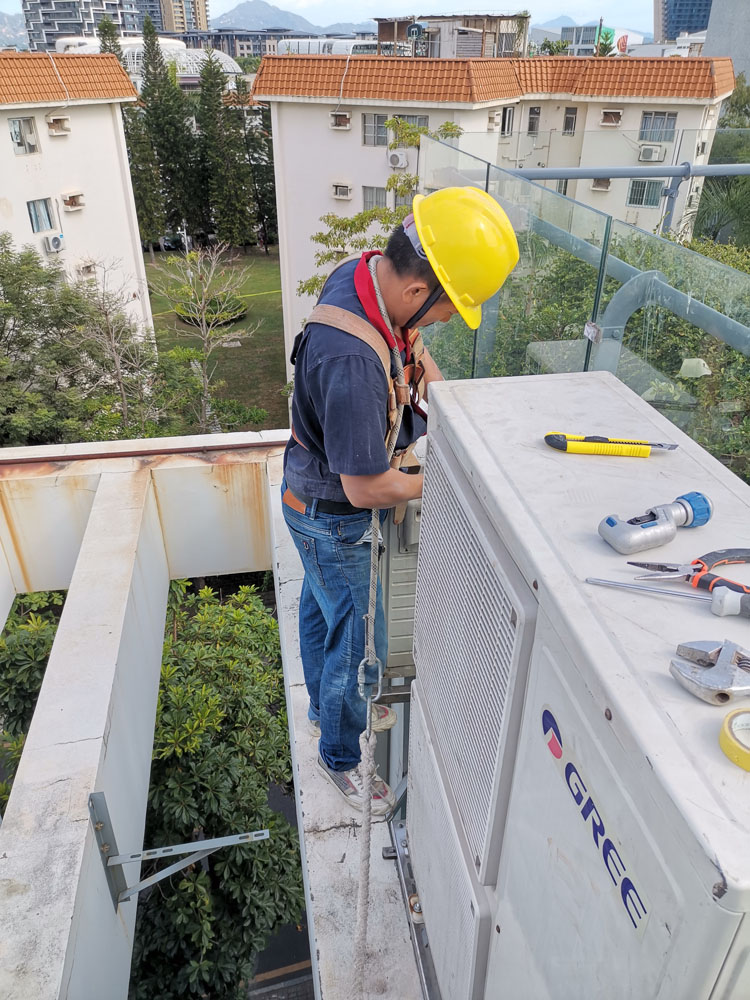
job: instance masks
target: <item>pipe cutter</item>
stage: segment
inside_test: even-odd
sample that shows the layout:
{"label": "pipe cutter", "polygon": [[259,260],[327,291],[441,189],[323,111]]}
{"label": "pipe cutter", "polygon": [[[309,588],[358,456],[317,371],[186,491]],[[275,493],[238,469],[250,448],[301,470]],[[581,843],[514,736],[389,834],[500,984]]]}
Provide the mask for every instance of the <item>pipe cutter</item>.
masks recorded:
{"label": "pipe cutter", "polygon": [[670,662],[670,672],[680,684],[697,697],[711,704],[724,705],[737,697],[750,696],[750,651],[728,640],[721,641],[693,641],[678,645],[676,651],[677,657]]}

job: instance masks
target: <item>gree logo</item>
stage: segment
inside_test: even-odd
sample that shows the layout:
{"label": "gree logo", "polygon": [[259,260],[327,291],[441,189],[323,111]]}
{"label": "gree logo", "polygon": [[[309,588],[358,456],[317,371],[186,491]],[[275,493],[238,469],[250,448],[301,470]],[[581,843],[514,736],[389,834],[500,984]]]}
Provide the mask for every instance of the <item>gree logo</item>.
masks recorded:
{"label": "gree logo", "polygon": [[542,729],[548,750],[558,763],[568,789],[584,824],[590,828],[593,843],[614,885],[618,889],[621,900],[632,926],[637,930],[643,929],[648,911],[628,872],[612,836],[608,832],[601,811],[583,779],[579,768],[568,753],[564,755],[561,730],[551,710],[545,708],[542,712]]}

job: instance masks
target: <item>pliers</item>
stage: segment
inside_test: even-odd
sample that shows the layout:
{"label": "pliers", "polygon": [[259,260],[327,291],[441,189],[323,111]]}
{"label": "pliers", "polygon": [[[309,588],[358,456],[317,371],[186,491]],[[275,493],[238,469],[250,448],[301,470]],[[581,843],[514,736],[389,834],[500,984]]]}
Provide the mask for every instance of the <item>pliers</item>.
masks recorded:
{"label": "pliers", "polygon": [[750,548],[734,548],[713,551],[699,557],[687,564],[640,562],[631,561],[627,564],[653,571],[636,577],[636,579],[650,580],[655,579],[684,579],[696,588],[710,591],[719,586],[750,595],[750,587],[711,572],[716,567],[725,565],[750,563]]}

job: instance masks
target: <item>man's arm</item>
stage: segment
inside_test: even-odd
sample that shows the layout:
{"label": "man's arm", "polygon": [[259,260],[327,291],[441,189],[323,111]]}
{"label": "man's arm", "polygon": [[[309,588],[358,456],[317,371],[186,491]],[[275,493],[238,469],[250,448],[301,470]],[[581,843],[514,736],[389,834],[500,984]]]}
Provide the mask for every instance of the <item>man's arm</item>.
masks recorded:
{"label": "man's arm", "polygon": [[390,469],[381,474],[366,476],[340,475],[341,483],[349,502],[358,507],[383,509],[397,506],[398,504],[422,496],[423,478],[421,474],[405,474],[396,469]]}

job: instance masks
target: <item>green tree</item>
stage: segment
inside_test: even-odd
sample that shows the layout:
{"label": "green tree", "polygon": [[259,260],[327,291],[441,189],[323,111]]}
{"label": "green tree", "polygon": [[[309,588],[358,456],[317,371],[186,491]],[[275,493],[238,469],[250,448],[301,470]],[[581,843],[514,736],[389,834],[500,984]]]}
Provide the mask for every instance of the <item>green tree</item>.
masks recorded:
{"label": "green tree", "polygon": [[539,47],[539,54],[548,55],[552,56],[566,54],[569,44],[567,41],[557,40],[551,40],[546,37]]}
{"label": "green tree", "polygon": [[245,79],[236,80],[236,89],[230,94],[243,138],[247,160],[250,165],[253,197],[260,237],[266,253],[269,254],[269,245],[277,242],[278,236],[274,166],[270,108],[264,105],[259,116],[251,113],[252,106],[249,92]]}
{"label": "green tree", "polygon": [[199,131],[199,157],[202,198],[203,225],[207,232],[215,232],[221,241],[233,246],[239,246],[254,242],[255,222],[253,210],[252,179],[240,122],[236,111],[223,101],[226,82],[222,66],[212,51],[201,68],[200,80],[201,88],[196,120]]}
{"label": "green tree", "polygon": [[122,49],[120,43],[120,37],[116,25],[109,17],[104,16],[97,26],[97,33],[100,43],[100,49],[101,53],[110,53],[115,55],[124,66]]}
{"label": "green tree", "polygon": [[132,185],[141,241],[147,245],[152,263],[155,261],[154,246],[165,233],[166,225],[166,212],[158,159],[147,128],[145,116],[141,109],[135,108],[124,111],[124,125]]}
{"label": "green tree", "polygon": [[194,251],[178,258],[174,257],[165,265],[159,265],[152,280],[155,290],[169,301],[181,317],[194,328],[194,338],[198,345],[196,349],[183,349],[183,356],[189,360],[195,369],[200,385],[195,416],[201,434],[261,422],[267,417],[266,411],[255,407],[245,407],[237,401],[221,399],[218,394],[224,383],[214,381],[215,366],[213,356],[216,350],[229,343],[249,339],[257,331],[259,324],[255,322],[241,328],[232,323],[240,291],[250,271],[249,267],[239,268],[229,259],[226,245],[218,245],[204,250]]}
{"label": "green tree", "polygon": [[143,30],[144,45],[141,99],[144,110],[144,125],[158,162],[164,194],[167,224],[171,230],[180,229],[184,219],[191,231],[195,231],[195,145],[186,102],[177,84],[174,74],[165,62],[152,20],[146,15]]}
{"label": "green tree", "polygon": [[56,261],[45,264],[32,248],[15,249],[8,234],[0,234],[0,447],[190,432],[195,423],[194,413],[201,387],[186,358],[175,351],[157,356],[149,331],[139,327],[128,312],[129,294],[112,283],[112,267],[102,262],[90,262],[96,277],[71,284]]}
{"label": "green tree", "polygon": [[736,76],[734,91],[722,106],[722,113],[718,123],[720,128],[726,128],[745,129],[750,128],[750,86],[743,71]]}
{"label": "green tree", "polygon": [[[186,594],[185,580],[172,584],[155,733],[146,833],[148,844],[169,844],[267,828],[271,838],[252,846],[228,848],[210,857],[207,871],[198,866],[172,879],[173,889],[140,896],[131,981],[131,1000],[165,1000],[209,996],[214,1000],[242,1000],[257,955],[276,926],[298,919],[304,905],[297,835],[285,819],[268,808],[267,793],[270,782],[289,788],[292,778],[277,624],[250,587],[242,587],[222,605],[211,589]],[[160,866],[145,867],[143,876]]]}
{"label": "green tree", "polygon": [[245,74],[250,74],[257,73],[263,57],[257,56],[239,56],[234,58]]}

